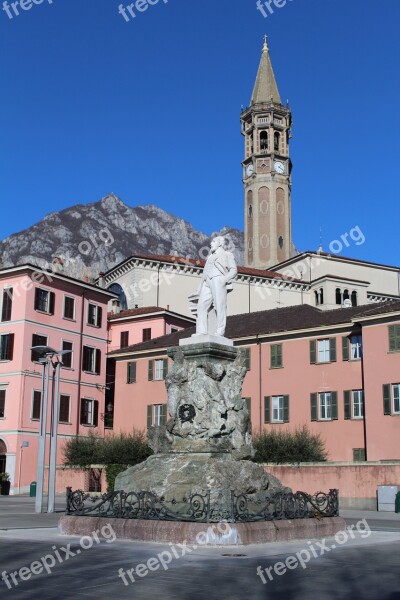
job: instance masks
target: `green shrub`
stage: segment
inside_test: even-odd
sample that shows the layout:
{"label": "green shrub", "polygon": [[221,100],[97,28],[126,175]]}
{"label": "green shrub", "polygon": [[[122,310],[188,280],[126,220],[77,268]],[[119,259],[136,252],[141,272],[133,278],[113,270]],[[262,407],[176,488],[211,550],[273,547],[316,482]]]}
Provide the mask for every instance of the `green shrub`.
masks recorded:
{"label": "green shrub", "polygon": [[128,465],[123,465],[113,464],[111,465],[107,465],[105,471],[106,471],[107,489],[108,492],[114,491],[115,480],[118,474],[124,471],[128,468]]}
{"label": "green shrub", "polygon": [[260,463],[273,463],[277,464],[288,463],[313,462],[321,462],[327,460],[327,453],[325,447],[325,443],[322,439],[320,434],[312,434],[306,425],[291,432],[287,430],[275,430],[265,431],[252,437],[255,450],[255,454],[254,461]]}
{"label": "green shrub", "polygon": [[65,443],[63,448],[64,458],[64,463],[68,466],[79,468],[84,468],[94,465],[128,465],[133,466],[147,459],[153,453],[147,444],[146,436],[144,432],[137,430],[133,430],[133,432],[128,434],[124,433],[107,437],[103,439],[91,434],[87,436],[78,436],[68,439]]}

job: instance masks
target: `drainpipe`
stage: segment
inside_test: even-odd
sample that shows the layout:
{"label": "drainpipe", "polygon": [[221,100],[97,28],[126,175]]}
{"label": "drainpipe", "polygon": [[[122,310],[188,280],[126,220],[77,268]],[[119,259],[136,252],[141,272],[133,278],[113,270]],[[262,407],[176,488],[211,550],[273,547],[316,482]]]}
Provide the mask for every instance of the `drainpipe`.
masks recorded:
{"label": "drainpipe", "polygon": [[77,408],[76,419],[77,417],[76,426],[76,435],[80,434],[79,433],[80,415],[80,399],[81,391],[82,369],[83,341],[83,327],[84,323],[85,297],[85,290],[84,290],[81,297],[82,299],[80,329],[79,354],[78,359],[78,372],[77,403]]}
{"label": "drainpipe", "polygon": [[364,347],[362,332],[362,327],[360,323],[361,334],[362,338],[361,359],[361,371],[362,379],[363,401],[363,408],[364,412],[363,423],[364,441],[365,453],[365,461],[369,460],[368,459],[368,455],[367,434],[367,424],[366,405],[365,382],[364,358],[364,350],[363,345]]}
{"label": "drainpipe", "polygon": [[259,338],[259,335],[257,333],[257,341],[259,360],[259,410],[260,430],[260,434],[262,431],[262,347],[261,342]]}
{"label": "drainpipe", "polygon": [[158,265],[157,276],[157,290],[156,305],[158,308],[159,304],[159,287],[160,273],[161,263],[160,261]]}

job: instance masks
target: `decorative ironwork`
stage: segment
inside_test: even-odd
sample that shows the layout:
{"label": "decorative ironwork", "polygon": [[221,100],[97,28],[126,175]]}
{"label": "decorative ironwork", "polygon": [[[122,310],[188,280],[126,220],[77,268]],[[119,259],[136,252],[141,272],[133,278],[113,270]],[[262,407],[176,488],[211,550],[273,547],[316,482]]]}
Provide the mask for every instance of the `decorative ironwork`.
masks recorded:
{"label": "decorative ironwork", "polygon": [[182,423],[186,422],[193,423],[194,417],[196,416],[196,412],[194,406],[189,404],[183,404],[179,409],[178,414],[179,418]]}
{"label": "decorative ironwork", "polygon": [[136,492],[115,491],[98,496],[93,496],[80,490],[74,491],[69,487],[67,491],[67,505],[66,514],[76,516],[90,516],[114,518],[176,521],[205,522],[249,522],[314,518],[320,519],[339,515],[339,491],[333,488],[327,493],[319,492],[313,496],[302,492],[272,492],[254,495],[242,494],[238,495],[233,491],[215,490],[194,494],[187,498],[167,500],[148,491]]}

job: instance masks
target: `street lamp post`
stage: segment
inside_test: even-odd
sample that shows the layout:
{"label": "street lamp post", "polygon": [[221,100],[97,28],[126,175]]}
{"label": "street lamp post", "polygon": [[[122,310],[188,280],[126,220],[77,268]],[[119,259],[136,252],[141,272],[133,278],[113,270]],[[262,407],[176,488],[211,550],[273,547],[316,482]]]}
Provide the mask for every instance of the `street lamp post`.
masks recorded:
{"label": "street lamp post", "polygon": [[[52,390],[51,425],[50,452],[49,486],[48,505],[48,512],[54,512],[55,494],[56,461],[57,449],[57,435],[59,412],[59,368],[63,362],[58,358],[72,351],[68,350],[62,351],[57,351],[47,346],[35,346],[30,349],[42,355],[39,361],[43,366],[41,404],[39,430],[39,442],[37,472],[37,486],[35,504],[35,513],[43,513],[43,502],[44,480],[45,458],[48,404],[48,394],[50,365],[53,365]],[[53,362],[53,357],[57,357],[55,362]]]}

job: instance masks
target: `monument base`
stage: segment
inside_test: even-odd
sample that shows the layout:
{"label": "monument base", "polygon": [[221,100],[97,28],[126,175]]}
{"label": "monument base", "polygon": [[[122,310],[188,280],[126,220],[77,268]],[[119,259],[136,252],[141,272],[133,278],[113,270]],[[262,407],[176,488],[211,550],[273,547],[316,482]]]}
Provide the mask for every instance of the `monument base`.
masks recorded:
{"label": "monument base", "polygon": [[207,334],[194,334],[189,338],[181,339],[178,346],[186,346],[196,344],[210,344],[210,343],[223,345],[224,346],[233,347],[233,341],[229,339],[222,336]]}
{"label": "monument base", "polygon": [[95,531],[101,531],[102,527],[111,524],[117,539],[121,539],[141,542],[186,544],[193,549],[210,546],[237,546],[307,539],[308,540],[326,538],[346,529],[345,519],[338,517],[326,517],[322,519],[313,519],[281,520],[245,523],[199,523],[191,522],[143,520],[100,517],[93,517],[71,516],[66,515],[59,520],[59,532],[65,535],[91,535]]}

